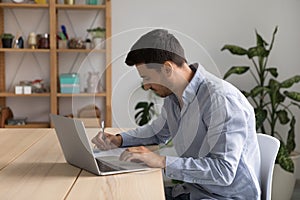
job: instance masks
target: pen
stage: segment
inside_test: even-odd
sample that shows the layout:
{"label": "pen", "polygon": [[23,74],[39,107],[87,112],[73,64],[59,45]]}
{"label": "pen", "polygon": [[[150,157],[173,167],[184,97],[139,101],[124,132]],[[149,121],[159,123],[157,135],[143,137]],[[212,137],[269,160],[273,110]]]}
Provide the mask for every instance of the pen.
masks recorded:
{"label": "pen", "polygon": [[101,123],[101,130],[103,134],[102,135],[102,139],[105,140],[106,138],[104,134],[105,126],[105,124],[104,119]]}

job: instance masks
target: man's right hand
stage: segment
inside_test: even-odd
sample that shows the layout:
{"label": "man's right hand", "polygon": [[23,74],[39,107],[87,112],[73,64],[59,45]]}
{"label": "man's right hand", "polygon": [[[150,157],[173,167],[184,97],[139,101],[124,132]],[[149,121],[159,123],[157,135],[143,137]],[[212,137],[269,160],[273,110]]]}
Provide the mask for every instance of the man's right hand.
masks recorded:
{"label": "man's right hand", "polygon": [[107,150],[117,148],[121,146],[122,144],[122,139],[121,135],[114,135],[107,133],[99,132],[92,140],[91,139],[92,143],[96,145],[98,149],[103,150]]}

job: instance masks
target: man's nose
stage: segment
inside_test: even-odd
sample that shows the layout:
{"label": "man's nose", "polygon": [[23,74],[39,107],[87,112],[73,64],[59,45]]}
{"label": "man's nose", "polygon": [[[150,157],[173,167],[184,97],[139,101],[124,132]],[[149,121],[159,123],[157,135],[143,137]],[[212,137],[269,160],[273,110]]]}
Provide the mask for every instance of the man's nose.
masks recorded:
{"label": "man's nose", "polygon": [[151,88],[151,84],[143,84],[144,91],[145,90],[149,90]]}

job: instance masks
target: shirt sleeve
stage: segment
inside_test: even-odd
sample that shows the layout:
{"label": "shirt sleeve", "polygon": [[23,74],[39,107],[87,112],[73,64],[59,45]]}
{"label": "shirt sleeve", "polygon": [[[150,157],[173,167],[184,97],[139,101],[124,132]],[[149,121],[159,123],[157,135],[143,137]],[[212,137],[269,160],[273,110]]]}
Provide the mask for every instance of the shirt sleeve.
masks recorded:
{"label": "shirt sleeve", "polygon": [[166,113],[164,107],[163,107],[160,114],[157,119],[153,120],[154,121],[150,124],[145,125],[141,127],[121,133],[119,134],[122,136],[123,144],[122,142],[122,147],[130,146],[147,145],[165,143],[169,140],[170,136],[166,118]]}
{"label": "shirt sleeve", "polygon": [[242,103],[233,98],[220,96],[214,96],[207,112],[203,118],[207,127],[207,133],[205,141],[208,143],[209,149],[207,155],[195,158],[189,157],[181,157],[167,156],[166,159],[166,171],[165,169],[166,176],[172,179],[180,180],[185,182],[201,184],[226,185],[230,185],[234,179],[241,156],[247,135],[247,123],[249,115],[249,110],[246,110]]}

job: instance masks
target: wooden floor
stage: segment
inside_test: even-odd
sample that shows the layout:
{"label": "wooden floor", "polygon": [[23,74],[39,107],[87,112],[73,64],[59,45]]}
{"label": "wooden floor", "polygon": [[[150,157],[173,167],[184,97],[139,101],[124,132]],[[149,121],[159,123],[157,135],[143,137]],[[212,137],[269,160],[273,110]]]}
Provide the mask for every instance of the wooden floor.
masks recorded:
{"label": "wooden floor", "polygon": [[293,195],[291,199],[292,200],[299,200],[300,198],[300,180],[297,180],[294,191]]}

